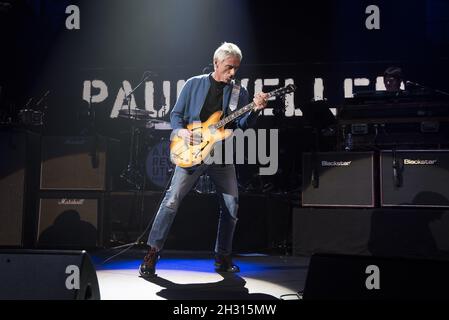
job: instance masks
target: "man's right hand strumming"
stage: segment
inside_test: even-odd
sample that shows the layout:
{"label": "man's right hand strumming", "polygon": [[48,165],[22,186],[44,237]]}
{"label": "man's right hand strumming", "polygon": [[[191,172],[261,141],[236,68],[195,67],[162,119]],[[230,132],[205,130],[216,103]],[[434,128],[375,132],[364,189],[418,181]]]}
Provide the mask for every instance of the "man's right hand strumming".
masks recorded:
{"label": "man's right hand strumming", "polygon": [[190,130],[186,129],[180,129],[177,134],[177,135],[183,139],[186,144],[192,145],[196,145],[202,143],[201,130],[197,130],[198,132],[199,133],[195,133]]}

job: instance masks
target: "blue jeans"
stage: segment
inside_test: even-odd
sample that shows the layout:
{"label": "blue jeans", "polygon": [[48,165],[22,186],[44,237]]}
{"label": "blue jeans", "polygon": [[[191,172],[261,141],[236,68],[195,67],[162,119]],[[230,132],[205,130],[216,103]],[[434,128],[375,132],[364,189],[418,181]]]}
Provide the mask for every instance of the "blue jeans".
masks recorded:
{"label": "blue jeans", "polygon": [[[193,169],[188,169],[176,167],[170,186],[166,193],[157,213],[154,221],[147,241],[148,245],[155,248],[159,251],[163,248],[166,239],[181,202],[184,197],[194,186],[200,176],[206,171],[215,185],[219,199],[220,211],[218,228],[215,247],[215,252],[224,255],[231,254],[232,250],[232,243],[235,227],[237,222],[238,200],[238,189],[235,169],[234,165],[219,165],[215,164],[209,165],[203,164]],[[192,230],[192,232],[199,232],[199,230]]]}

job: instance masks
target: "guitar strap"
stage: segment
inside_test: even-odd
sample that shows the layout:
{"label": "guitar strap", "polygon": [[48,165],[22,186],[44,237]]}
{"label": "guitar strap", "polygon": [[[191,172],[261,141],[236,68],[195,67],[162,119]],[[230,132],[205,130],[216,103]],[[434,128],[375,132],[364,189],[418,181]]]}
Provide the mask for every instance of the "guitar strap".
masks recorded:
{"label": "guitar strap", "polygon": [[233,90],[232,88],[231,96],[229,104],[230,111],[234,111],[237,109],[239,98],[241,87],[240,83],[239,81],[235,81],[233,84]]}

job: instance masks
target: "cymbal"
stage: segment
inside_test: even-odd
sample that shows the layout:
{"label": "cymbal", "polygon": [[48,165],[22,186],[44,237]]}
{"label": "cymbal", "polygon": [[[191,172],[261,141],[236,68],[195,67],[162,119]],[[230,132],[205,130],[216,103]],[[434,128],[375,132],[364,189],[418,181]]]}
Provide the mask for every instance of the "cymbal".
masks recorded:
{"label": "cymbal", "polygon": [[131,110],[125,109],[121,109],[120,111],[119,109],[118,117],[129,119],[140,120],[148,120],[150,117],[150,112],[146,110],[140,109],[129,109]]}

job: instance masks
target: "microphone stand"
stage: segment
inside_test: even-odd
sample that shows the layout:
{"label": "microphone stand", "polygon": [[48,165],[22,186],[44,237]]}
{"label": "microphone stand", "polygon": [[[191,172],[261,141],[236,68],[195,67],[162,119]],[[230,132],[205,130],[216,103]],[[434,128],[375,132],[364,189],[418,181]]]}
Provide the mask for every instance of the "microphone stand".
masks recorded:
{"label": "microphone stand", "polygon": [[143,78],[137,86],[129,93],[124,97],[127,102],[128,112],[128,118],[131,122],[130,141],[129,155],[129,159],[127,167],[122,174],[119,176],[130,184],[135,186],[138,191],[143,187],[141,181],[142,179],[140,174],[136,168],[136,160],[138,153],[138,145],[136,146],[136,128],[134,124],[133,118],[131,115],[131,98],[133,93],[149,78],[152,73],[150,72],[145,72]]}
{"label": "microphone stand", "polygon": [[415,82],[410,81],[406,81],[405,83],[417,87],[428,90],[447,96],[449,96],[449,93],[448,93],[444,91],[428,87]]}
{"label": "microphone stand", "polygon": [[397,158],[396,150],[394,148],[392,151],[393,162],[392,160],[393,176],[394,187],[398,188],[402,187],[402,170],[403,168],[400,161]]}
{"label": "microphone stand", "polygon": [[92,135],[93,139],[91,146],[91,151],[90,149],[89,155],[91,158],[91,164],[93,169],[97,169],[99,165],[99,161],[97,153],[98,141],[98,137],[97,135],[95,123],[96,117],[95,111],[92,105],[92,95],[90,95],[88,105],[88,109],[89,121],[87,133],[88,136]]}

